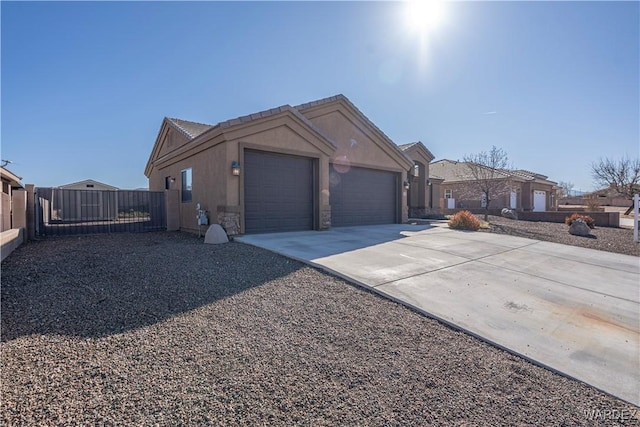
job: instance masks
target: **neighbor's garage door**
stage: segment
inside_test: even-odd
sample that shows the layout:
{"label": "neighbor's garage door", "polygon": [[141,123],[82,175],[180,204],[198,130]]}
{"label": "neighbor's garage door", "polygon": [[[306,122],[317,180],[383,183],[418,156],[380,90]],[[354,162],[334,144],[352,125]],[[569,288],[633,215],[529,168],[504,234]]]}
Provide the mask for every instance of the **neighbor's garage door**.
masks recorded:
{"label": "neighbor's garage door", "polygon": [[533,197],[533,211],[546,211],[546,194],[544,191],[534,190]]}
{"label": "neighbor's garage door", "polygon": [[397,195],[398,186],[396,173],[378,170],[352,167],[345,173],[338,173],[331,164],[330,175],[330,199],[332,222],[332,226],[366,225],[396,223],[398,206]]}
{"label": "neighbor's garage door", "polygon": [[309,158],[246,150],[244,157],[245,233],[305,230],[313,229],[313,207],[314,203],[313,182],[313,160]]}

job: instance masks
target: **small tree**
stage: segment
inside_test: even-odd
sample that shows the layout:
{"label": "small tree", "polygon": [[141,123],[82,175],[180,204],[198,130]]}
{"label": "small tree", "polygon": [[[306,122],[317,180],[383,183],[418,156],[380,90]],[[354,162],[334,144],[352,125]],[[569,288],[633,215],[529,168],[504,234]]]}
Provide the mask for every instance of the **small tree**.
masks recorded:
{"label": "small tree", "polygon": [[640,192],[640,158],[632,159],[627,156],[617,160],[607,158],[601,159],[597,162],[592,164],[592,176],[597,184],[614,190],[625,197],[631,199],[635,193]]}
{"label": "small tree", "polygon": [[501,196],[510,193],[512,187],[511,182],[511,175],[508,168],[508,157],[506,152],[499,148],[493,146],[489,152],[482,152],[475,154],[465,155],[463,159],[467,167],[467,171],[471,179],[467,180],[468,184],[465,190],[476,195],[480,194],[483,199],[485,209],[484,220],[488,221],[488,213],[491,202]]}

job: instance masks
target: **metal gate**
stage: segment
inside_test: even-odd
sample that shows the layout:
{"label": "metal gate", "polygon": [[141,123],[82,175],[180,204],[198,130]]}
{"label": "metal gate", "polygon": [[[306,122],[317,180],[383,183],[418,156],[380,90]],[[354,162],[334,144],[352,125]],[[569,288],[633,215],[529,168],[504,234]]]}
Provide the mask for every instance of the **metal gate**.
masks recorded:
{"label": "metal gate", "polygon": [[161,191],[156,192],[135,190],[74,190],[54,188],[35,188],[36,236],[95,234],[119,232],[142,232],[166,230],[165,194]]}

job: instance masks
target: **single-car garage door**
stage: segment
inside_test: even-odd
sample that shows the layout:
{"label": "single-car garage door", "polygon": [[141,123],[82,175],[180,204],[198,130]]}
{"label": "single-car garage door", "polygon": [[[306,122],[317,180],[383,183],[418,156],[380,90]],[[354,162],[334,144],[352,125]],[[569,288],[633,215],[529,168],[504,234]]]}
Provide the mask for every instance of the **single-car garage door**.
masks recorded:
{"label": "single-car garage door", "polygon": [[245,233],[308,230],[313,229],[314,223],[314,160],[309,158],[257,151],[245,150],[244,161]]}
{"label": "single-car garage door", "polygon": [[398,180],[398,174],[392,172],[363,168],[352,167],[340,174],[340,165],[337,171],[332,163],[330,171],[330,198],[332,226],[368,225],[396,223],[398,215],[398,202],[397,198]]}
{"label": "single-car garage door", "polygon": [[545,211],[546,209],[546,195],[545,191],[534,190],[533,195],[533,211]]}

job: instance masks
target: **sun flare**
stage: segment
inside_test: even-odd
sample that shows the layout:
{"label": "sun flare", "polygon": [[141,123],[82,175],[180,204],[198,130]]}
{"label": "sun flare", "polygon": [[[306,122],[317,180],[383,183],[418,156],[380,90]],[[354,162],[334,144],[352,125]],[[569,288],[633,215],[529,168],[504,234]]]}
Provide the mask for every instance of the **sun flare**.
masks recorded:
{"label": "sun flare", "polygon": [[446,15],[445,2],[441,0],[413,0],[407,2],[406,15],[408,26],[410,30],[418,33],[423,36],[425,36],[441,27],[445,20]]}

